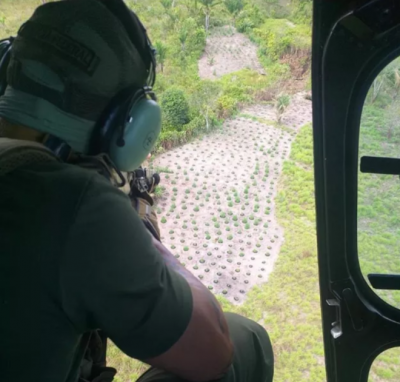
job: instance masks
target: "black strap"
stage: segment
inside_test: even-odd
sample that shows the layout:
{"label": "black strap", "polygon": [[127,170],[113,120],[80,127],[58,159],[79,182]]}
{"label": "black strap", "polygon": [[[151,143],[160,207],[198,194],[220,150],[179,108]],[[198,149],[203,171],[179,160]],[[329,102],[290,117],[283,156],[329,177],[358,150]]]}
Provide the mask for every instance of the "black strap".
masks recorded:
{"label": "black strap", "polygon": [[86,334],[82,339],[81,345],[85,350],[84,357],[81,364],[81,369],[79,382],[112,382],[117,372],[115,368],[109,367],[106,366],[107,342],[107,337],[103,331],[96,330]]}

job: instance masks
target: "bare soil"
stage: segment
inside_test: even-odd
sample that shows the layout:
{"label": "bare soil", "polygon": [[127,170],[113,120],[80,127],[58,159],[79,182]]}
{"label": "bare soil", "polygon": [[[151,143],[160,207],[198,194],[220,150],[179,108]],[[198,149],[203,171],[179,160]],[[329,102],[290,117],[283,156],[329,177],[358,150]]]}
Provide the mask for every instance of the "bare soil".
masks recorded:
{"label": "bare soil", "polygon": [[226,121],[221,130],[161,155],[154,160],[154,166],[174,171],[170,174],[162,173],[162,183],[165,187],[165,192],[157,204],[163,242],[182,263],[216,294],[221,294],[234,303],[242,303],[248,291],[256,285],[266,282],[277,258],[285,236],[275,217],[275,200],[278,182],[283,162],[290,154],[291,144],[299,127],[311,121],[311,102],[304,99],[304,94],[299,94],[294,97],[283,118],[288,127],[281,128],[260,120],[271,120],[274,116],[274,110],[266,105],[251,106],[243,111],[244,116]]}
{"label": "bare soil", "polygon": [[257,47],[244,35],[236,32],[235,28],[226,26],[219,28],[213,31],[213,35],[208,37],[205,51],[199,62],[199,74],[201,78],[210,79],[214,79],[246,68],[255,70],[262,74],[265,74],[264,70],[258,60],[257,53]]}

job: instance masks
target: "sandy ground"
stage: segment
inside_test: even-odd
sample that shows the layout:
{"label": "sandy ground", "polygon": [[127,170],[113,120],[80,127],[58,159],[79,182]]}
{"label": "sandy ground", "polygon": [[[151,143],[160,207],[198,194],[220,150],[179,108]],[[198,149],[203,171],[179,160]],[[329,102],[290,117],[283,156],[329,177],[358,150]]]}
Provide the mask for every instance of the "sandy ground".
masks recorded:
{"label": "sandy ground", "polygon": [[285,235],[275,218],[275,199],[278,181],[283,162],[290,154],[291,143],[297,130],[305,123],[310,122],[311,102],[305,100],[300,93],[294,99],[283,118],[290,127],[284,129],[251,119],[250,115],[260,119],[271,120],[275,114],[273,109],[267,106],[252,106],[242,111],[246,116],[227,121],[219,131],[158,156],[153,165],[173,173],[162,173],[162,183],[167,189],[158,204],[158,210],[163,242],[182,263],[198,277],[216,294],[222,294],[229,300],[235,303],[243,302],[248,291],[256,285],[266,282],[277,258]]}
{"label": "sandy ground", "polygon": [[[290,103],[282,118],[281,124],[295,131],[296,131],[302,126],[312,121],[312,113],[311,102],[305,98],[308,92],[300,92],[291,96]],[[257,117],[265,121],[274,121],[277,119],[275,108],[269,105],[252,105],[242,110],[241,114]]]}
{"label": "sandy ground", "polygon": [[199,74],[201,78],[212,79],[247,68],[255,70],[265,75],[265,73],[257,57],[257,47],[244,35],[239,33],[232,27],[223,27],[216,30],[207,40],[207,44],[205,52],[199,61]]}

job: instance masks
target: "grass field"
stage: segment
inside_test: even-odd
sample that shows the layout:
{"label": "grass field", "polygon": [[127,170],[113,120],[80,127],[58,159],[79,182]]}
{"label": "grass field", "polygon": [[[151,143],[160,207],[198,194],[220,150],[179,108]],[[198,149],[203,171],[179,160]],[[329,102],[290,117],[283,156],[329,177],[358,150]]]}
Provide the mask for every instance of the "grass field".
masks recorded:
{"label": "grass field", "polygon": [[[366,174],[359,173],[358,212],[358,249],[361,269],[365,278],[369,273],[390,274],[400,274],[400,258],[399,253],[400,243],[400,178],[393,176]],[[392,131],[388,130],[391,124],[393,104],[384,109],[372,105],[368,105],[364,108],[360,132],[360,157],[366,155],[398,158],[400,153],[400,136],[398,126]],[[387,351],[376,359],[370,377],[370,381],[400,381],[400,348]],[[375,291],[381,298],[392,305],[400,309],[400,291]],[[395,108],[396,117],[400,117],[399,109]]]}
{"label": "grass field", "polygon": [[[400,236],[400,181],[398,177],[386,175],[360,174],[358,219],[359,229],[359,255],[364,276],[370,273],[393,274],[400,274],[399,240]],[[387,112],[379,107],[368,106],[364,112],[360,138],[360,156],[366,155],[377,156],[399,157],[400,147],[400,136],[395,134],[388,138]],[[379,291],[378,293],[382,298],[400,309],[400,291]]]}

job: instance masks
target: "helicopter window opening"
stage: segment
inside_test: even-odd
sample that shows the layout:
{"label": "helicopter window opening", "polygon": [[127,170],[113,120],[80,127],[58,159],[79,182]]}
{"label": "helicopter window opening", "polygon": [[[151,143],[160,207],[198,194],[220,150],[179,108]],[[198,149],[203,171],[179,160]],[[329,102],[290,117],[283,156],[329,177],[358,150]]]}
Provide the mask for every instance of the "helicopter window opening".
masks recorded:
{"label": "helicopter window opening", "polygon": [[379,297],[394,307],[400,308],[400,290],[396,290],[400,282],[400,143],[400,58],[397,58],[384,68],[374,80],[365,102],[361,123],[359,141],[359,159],[360,169],[358,177],[358,251],[360,264],[363,275]]}

